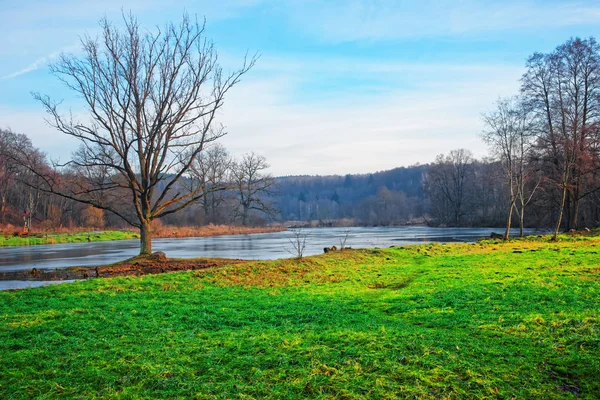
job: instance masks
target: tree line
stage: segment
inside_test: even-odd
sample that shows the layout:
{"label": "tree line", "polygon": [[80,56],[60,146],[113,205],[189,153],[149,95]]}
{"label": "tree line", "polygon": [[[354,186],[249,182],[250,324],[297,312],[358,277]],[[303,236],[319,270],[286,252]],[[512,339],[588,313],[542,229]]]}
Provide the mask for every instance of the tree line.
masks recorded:
{"label": "tree line", "polygon": [[509,188],[507,213],[508,217],[507,231],[510,227],[510,219],[514,211],[522,220],[527,205],[544,206],[553,213],[555,238],[560,229],[568,230],[598,224],[598,206],[600,183],[599,174],[600,160],[599,153],[600,125],[600,48],[594,38],[582,39],[573,37],[549,53],[534,53],[526,62],[526,72],[522,75],[520,92],[512,98],[499,100],[496,109],[486,114],[485,120],[487,128],[484,137],[503,166],[505,186]]}
{"label": "tree line", "polygon": [[[0,129],[0,224],[13,226],[21,232],[31,229],[46,231],[81,227],[101,229],[107,227],[122,228],[127,226],[126,222],[113,213],[59,194],[87,188],[87,181],[77,171],[55,168],[40,150],[34,147],[30,139],[25,134],[18,134],[6,129]],[[233,158],[221,144],[214,144],[198,155],[191,164],[190,173],[176,185],[175,190],[185,191],[192,187],[202,186],[205,194],[196,202],[181,212],[169,214],[160,219],[163,223],[173,225],[239,224],[244,225],[262,225],[275,214],[275,209],[266,196],[275,188],[275,180],[267,171],[269,166],[263,156],[250,152],[238,158]],[[123,201],[128,195],[123,189],[120,200],[118,192],[106,205],[131,214],[135,212],[129,203]],[[49,175],[53,175],[55,193],[48,191],[44,181]],[[157,191],[163,191],[166,182],[157,186]],[[36,172],[30,171],[34,164]]]}
{"label": "tree line", "polygon": [[[437,157],[434,163],[400,168],[368,174],[339,176],[280,177],[276,179],[278,184],[278,195],[274,200],[283,220],[301,221],[312,220],[324,225],[344,218],[348,224],[380,226],[413,224],[435,226],[502,226],[504,219],[504,191],[498,184],[501,170],[498,162],[490,159],[476,161],[468,150],[459,149]],[[529,218],[527,222],[528,226],[541,226],[546,222]]]}

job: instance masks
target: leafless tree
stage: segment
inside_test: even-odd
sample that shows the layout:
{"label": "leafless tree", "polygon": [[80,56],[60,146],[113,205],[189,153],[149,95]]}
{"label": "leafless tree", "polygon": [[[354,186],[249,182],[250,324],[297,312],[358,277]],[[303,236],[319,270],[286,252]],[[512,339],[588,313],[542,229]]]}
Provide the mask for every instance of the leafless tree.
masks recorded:
{"label": "leafless tree", "polygon": [[18,140],[18,135],[7,129],[0,129],[0,213],[2,217],[2,222],[4,222],[9,190],[10,185],[14,182],[17,166],[12,156],[13,154],[13,148]]}
{"label": "leafless tree", "polygon": [[231,187],[228,181],[232,163],[232,159],[228,152],[222,145],[217,143],[206,151],[199,154],[194,161],[190,170],[191,174],[192,180],[197,180],[199,184],[203,186],[206,193],[201,200],[202,209],[207,222],[216,223],[220,221],[221,217],[222,207],[227,199],[224,191]]}
{"label": "leafless tree", "polygon": [[539,141],[539,156],[546,166],[546,178],[560,190],[559,211],[554,237],[556,238],[564,218],[565,229],[577,228],[580,217],[579,205],[581,200],[599,189],[596,185],[589,186],[590,176],[598,172],[599,129],[600,117],[600,47],[593,37],[585,40],[574,38],[559,46],[552,53],[546,54],[537,53],[529,58],[526,71],[521,80],[522,84],[521,90],[531,110],[537,118],[537,129]]}
{"label": "leafless tree", "polygon": [[290,234],[288,240],[292,247],[292,249],[286,249],[289,253],[295,256],[299,259],[302,259],[307,244],[308,234],[300,228],[294,228],[289,230]]}
{"label": "leafless tree", "polygon": [[470,151],[463,149],[451,150],[447,155],[441,154],[437,156],[435,163],[431,166],[425,178],[425,189],[428,193],[438,218],[441,222],[459,226],[463,223],[463,220],[469,209],[469,203],[472,192],[468,186],[473,181],[473,157]]}
{"label": "leafless tree", "polygon": [[82,55],[63,54],[50,69],[62,82],[85,102],[88,117],[80,120],[72,114],[66,115],[59,111],[60,104],[45,96],[35,95],[50,115],[49,123],[61,132],[80,141],[81,147],[66,166],[72,173],[73,183],[67,186],[50,177],[46,177],[44,189],[113,213],[131,225],[139,228],[141,233],[140,254],[151,254],[151,221],[181,210],[206,195],[203,186],[186,187],[180,183],[207,144],[225,135],[224,127],[216,123],[217,113],[223,104],[227,93],[254,64],[256,57],[245,60],[241,68],[226,74],[219,64],[213,43],[205,37],[205,25],[185,15],[179,24],[170,24],[153,32],[142,29],[134,15],[124,16],[125,29],[121,30],[105,19],[101,21],[102,34],[99,40],[87,36],[82,38]]}
{"label": "leafless tree", "polygon": [[483,133],[483,138],[490,146],[492,153],[501,162],[505,175],[505,179],[509,194],[509,201],[507,223],[504,235],[505,240],[509,239],[513,212],[519,215],[520,235],[523,236],[524,230],[524,219],[525,207],[529,202],[538,185],[534,184],[532,191],[526,192],[526,184],[534,174],[528,159],[533,145],[533,131],[530,117],[519,98],[511,98],[499,99],[495,109],[485,114],[483,118],[487,129]]}
{"label": "leafless tree", "polygon": [[381,186],[375,195],[368,197],[361,201],[360,206],[357,212],[359,218],[361,222],[371,225],[391,225],[404,223],[409,219],[411,210],[411,205],[404,193],[388,189],[386,186]]}
{"label": "leafless tree", "polygon": [[344,235],[339,241],[340,243],[340,250],[344,250],[346,247],[347,240],[349,237],[351,231],[348,229],[343,231]]}
{"label": "leafless tree", "polygon": [[251,211],[256,211],[270,215],[274,213],[274,207],[269,201],[265,199],[266,195],[273,194],[275,187],[275,181],[272,175],[264,172],[269,166],[266,161],[265,157],[252,152],[245,155],[239,160],[232,164],[232,189],[238,198],[239,204],[239,208],[238,215],[243,225],[248,224]]}
{"label": "leafless tree", "polygon": [[[41,193],[38,188],[42,182],[38,173],[48,174],[49,170],[44,154],[34,147],[27,136],[15,133],[9,130],[0,130],[0,182],[3,219],[5,209],[7,192],[12,191],[21,199],[17,203],[22,213],[25,232],[29,232],[32,227],[33,219],[38,209],[41,197]],[[33,170],[26,167],[26,165],[33,166]],[[28,160],[25,166],[24,160]]]}

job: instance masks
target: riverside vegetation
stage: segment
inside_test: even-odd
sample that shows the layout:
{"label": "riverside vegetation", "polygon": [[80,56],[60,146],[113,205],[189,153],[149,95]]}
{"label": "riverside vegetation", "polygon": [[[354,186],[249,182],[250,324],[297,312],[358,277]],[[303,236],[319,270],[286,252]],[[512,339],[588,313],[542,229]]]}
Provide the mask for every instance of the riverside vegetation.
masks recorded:
{"label": "riverside vegetation", "polygon": [[[62,232],[44,233],[40,232],[34,233],[24,236],[17,234],[0,234],[0,247],[7,246],[23,246],[47,244],[77,243],[102,241],[134,239],[140,237],[139,232],[128,230],[111,230],[99,231]],[[210,224],[205,226],[196,227],[188,226],[167,226],[159,223],[152,227],[155,237],[160,238],[200,237],[226,235],[248,234],[274,232],[285,230],[283,225],[260,226],[256,227],[239,226],[217,225]]]}
{"label": "riverside vegetation", "polygon": [[117,240],[121,240],[139,238],[139,233],[131,231],[125,231],[110,230],[106,231],[77,232],[67,233],[35,233],[24,236],[18,235],[0,235],[0,247],[9,246],[23,246],[49,244],[78,243]]}
{"label": "riverside vegetation", "polygon": [[348,250],[295,260],[253,261],[198,271],[92,280],[41,288],[0,292],[0,398],[106,397],[111,398],[384,398],[596,398],[600,392],[600,236],[564,236],[557,242],[542,238],[497,242],[489,240],[471,244],[431,244],[384,249]]}

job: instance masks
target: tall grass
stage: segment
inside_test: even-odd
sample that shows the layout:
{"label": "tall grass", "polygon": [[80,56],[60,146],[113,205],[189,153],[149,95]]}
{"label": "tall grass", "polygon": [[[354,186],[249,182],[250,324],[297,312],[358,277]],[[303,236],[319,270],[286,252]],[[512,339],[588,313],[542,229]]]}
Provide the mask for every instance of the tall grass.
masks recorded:
{"label": "tall grass", "polygon": [[252,227],[248,226],[220,225],[215,225],[211,224],[204,226],[197,227],[191,226],[176,226],[164,225],[158,221],[154,221],[152,227],[154,236],[163,238],[174,237],[199,237],[212,236],[227,235],[248,234],[261,233],[276,232],[285,230],[285,226],[281,225],[263,226]]}

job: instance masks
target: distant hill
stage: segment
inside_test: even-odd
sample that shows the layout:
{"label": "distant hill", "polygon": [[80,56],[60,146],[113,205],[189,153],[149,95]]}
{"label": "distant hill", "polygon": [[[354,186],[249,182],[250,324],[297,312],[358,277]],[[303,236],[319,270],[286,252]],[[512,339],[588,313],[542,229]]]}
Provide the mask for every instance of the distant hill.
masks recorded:
{"label": "distant hill", "polygon": [[276,178],[278,185],[278,195],[272,198],[283,220],[324,220],[346,218],[353,218],[357,223],[383,225],[404,223],[421,216],[425,199],[423,187],[423,177],[429,167],[428,165],[416,165],[368,174],[316,176],[285,176]]}

